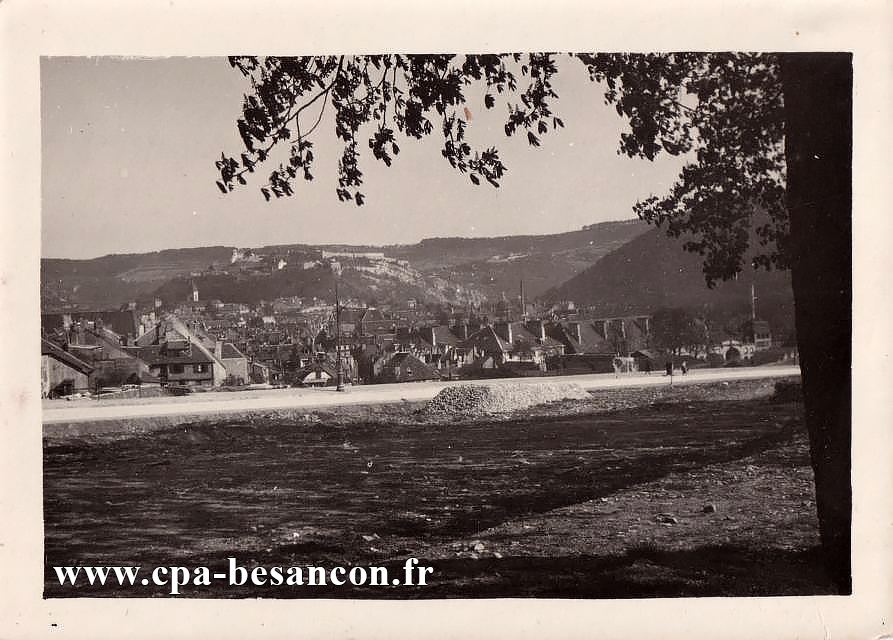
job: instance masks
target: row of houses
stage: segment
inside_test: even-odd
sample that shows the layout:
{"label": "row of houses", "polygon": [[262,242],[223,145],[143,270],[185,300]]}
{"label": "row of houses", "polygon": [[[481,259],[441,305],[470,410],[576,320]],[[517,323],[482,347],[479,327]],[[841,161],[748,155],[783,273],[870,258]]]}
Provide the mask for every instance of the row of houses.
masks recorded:
{"label": "row of houses", "polygon": [[96,314],[85,314],[63,319],[60,323],[54,317],[45,317],[41,347],[42,373],[42,396],[51,397],[92,390],[97,387],[130,384],[156,383],[162,386],[215,387],[226,383],[241,384],[249,380],[248,360],[233,344],[220,341],[209,335],[196,324],[188,325],[171,313],[157,321],[149,330],[139,333],[128,324],[122,315],[105,316]]}
{"label": "row of houses", "polygon": [[[348,378],[362,384],[455,378],[489,377],[507,375],[541,375],[547,372],[608,372],[616,370],[619,361],[635,361],[636,357],[649,357],[647,350],[649,317],[616,318],[587,321],[547,321],[534,319],[477,324],[428,325],[412,328],[391,326],[364,310],[358,318],[342,325],[342,343],[349,345],[341,364]],[[315,341],[328,352],[334,348],[333,337],[325,332]],[[316,374],[322,378],[331,373],[324,368]],[[332,369],[334,362],[329,361],[326,366]]]}
{"label": "row of houses", "polygon": [[413,327],[401,326],[375,309],[344,309],[341,314],[341,339],[337,340],[335,323],[324,324],[317,335],[305,341],[283,344],[246,344],[244,350],[248,355],[248,380],[257,383],[284,383],[311,386],[334,384],[339,364],[338,349],[340,344],[340,366],[345,380],[360,384],[368,384],[467,377],[487,377],[507,375],[538,375],[550,371],[614,371],[618,355],[630,360],[626,348],[644,347],[647,341],[648,318],[624,318],[576,322],[531,320],[475,323],[462,322],[451,325],[423,324]]}
{"label": "row of houses", "polygon": [[[652,347],[650,316],[552,320],[530,319],[477,324],[462,322],[451,325],[425,325],[413,328],[389,326],[376,315],[365,309],[354,322],[342,327],[347,335],[341,340],[352,345],[349,357],[343,358],[342,367],[355,381],[365,384],[371,383],[450,378],[537,375],[548,373],[590,373],[663,369],[666,356]],[[745,341],[729,340],[710,349],[726,363],[749,358],[756,352],[770,348],[772,344],[767,322],[749,321],[745,329]],[[685,353],[676,356],[702,357],[707,354]],[[325,346],[328,341],[324,335],[316,341]]]}
{"label": "row of houses", "polygon": [[[91,389],[96,386],[146,383],[207,388],[246,383],[279,383],[312,386],[334,384],[339,363],[345,380],[360,384],[442,379],[618,371],[663,367],[651,345],[651,317],[643,316],[585,319],[556,318],[488,321],[463,317],[447,325],[421,316],[386,314],[377,308],[341,308],[339,341],[333,312],[328,318],[286,318],[244,317],[243,308],[230,320],[218,313],[212,317],[196,313],[138,314],[135,310],[43,315],[44,396],[53,396]],[[753,337],[745,346],[733,341],[712,348],[722,348],[727,361],[772,344],[767,324],[755,320],[750,328]]]}

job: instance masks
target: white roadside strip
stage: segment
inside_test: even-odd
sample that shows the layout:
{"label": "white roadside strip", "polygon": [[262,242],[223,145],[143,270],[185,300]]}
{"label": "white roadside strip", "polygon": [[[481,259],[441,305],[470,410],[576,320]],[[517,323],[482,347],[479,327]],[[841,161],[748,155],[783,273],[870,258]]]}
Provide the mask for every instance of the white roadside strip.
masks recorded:
{"label": "white roadside strip", "polygon": [[[533,384],[545,382],[575,383],[588,390],[634,387],[664,386],[670,384],[670,378],[659,372],[649,374],[596,374],[472,381],[403,383],[352,387],[346,392],[340,393],[331,388],[317,389],[288,389],[275,391],[218,393],[210,392],[175,398],[159,398],[136,404],[117,403],[103,406],[101,400],[44,408],[42,419],[44,424],[115,420],[162,416],[220,414],[239,412],[302,408],[322,408],[349,405],[380,404],[431,400],[441,389],[450,385],[475,383],[498,384]],[[799,366],[773,366],[694,370],[685,375],[673,375],[672,384],[688,384],[794,376],[800,374]]]}

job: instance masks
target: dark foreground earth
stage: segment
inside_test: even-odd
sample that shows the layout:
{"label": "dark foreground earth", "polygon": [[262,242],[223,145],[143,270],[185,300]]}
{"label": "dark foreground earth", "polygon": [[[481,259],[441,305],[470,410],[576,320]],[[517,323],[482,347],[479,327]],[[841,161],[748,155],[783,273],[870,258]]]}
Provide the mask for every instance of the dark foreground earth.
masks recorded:
{"label": "dark foreground earth", "polygon": [[222,583],[182,589],[184,597],[350,597],[354,598],[747,596],[834,594],[819,561],[813,490],[800,402],[774,396],[771,382],[753,381],[685,387],[617,390],[599,393],[592,398],[484,420],[428,419],[413,405],[354,408],[325,413],[225,418],[138,435],[82,435],[44,439],[45,589],[46,597],[167,596],[168,587],[59,586],[53,565],[223,566],[229,555],[243,566],[380,565],[401,576],[404,559],[411,556],[435,568],[427,587],[228,587]]}

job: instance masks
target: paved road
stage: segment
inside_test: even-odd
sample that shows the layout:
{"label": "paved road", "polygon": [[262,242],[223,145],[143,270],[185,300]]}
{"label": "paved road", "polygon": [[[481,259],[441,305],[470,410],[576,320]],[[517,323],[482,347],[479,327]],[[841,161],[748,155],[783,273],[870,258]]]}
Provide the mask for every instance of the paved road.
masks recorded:
{"label": "paved road", "polygon": [[[357,386],[341,394],[332,388],[267,390],[224,393],[200,393],[187,396],[111,401],[107,404],[93,400],[44,402],[43,424],[114,420],[145,417],[216,414],[261,410],[304,408],[321,408],[348,405],[394,403],[404,401],[422,401],[430,399],[447,386],[467,383],[453,381]],[[671,380],[660,372],[646,375],[640,373],[630,375],[594,374],[541,378],[521,378],[486,381],[493,384],[521,383],[530,384],[547,381],[576,383],[588,390],[667,385]],[[706,369],[690,371],[686,376],[677,375],[673,377],[673,384],[692,384],[708,382],[781,377],[800,374],[797,366],[746,367],[730,369]]]}

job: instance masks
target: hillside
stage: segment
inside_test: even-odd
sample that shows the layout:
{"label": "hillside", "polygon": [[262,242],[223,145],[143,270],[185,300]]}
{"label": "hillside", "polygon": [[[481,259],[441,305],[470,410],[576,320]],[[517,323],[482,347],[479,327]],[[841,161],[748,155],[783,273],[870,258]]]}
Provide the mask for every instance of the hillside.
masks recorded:
{"label": "hillside", "polygon": [[426,302],[463,304],[480,302],[480,296],[476,291],[450,286],[437,278],[423,275],[410,267],[365,267],[361,265],[345,265],[339,277],[327,265],[305,270],[286,269],[263,275],[249,275],[225,273],[176,278],[168,281],[153,291],[153,295],[167,302],[188,300],[194,282],[203,300],[217,299],[229,302],[257,303],[262,300],[272,300],[278,297],[316,297],[331,300],[337,279],[342,296],[376,303],[413,298]]}
{"label": "hillside", "polygon": [[525,235],[477,238],[443,237],[424,239],[417,244],[380,246],[366,245],[277,245],[259,248],[259,252],[276,252],[325,250],[358,252],[375,251],[384,252],[387,256],[407,261],[423,275],[476,290],[482,297],[497,301],[502,295],[517,296],[523,279],[526,294],[532,298],[565,281],[620,246],[649,229],[639,219],[592,224],[578,231],[541,235]]}
{"label": "hillside", "polygon": [[95,308],[116,307],[129,300],[138,299],[149,295],[162,283],[173,278],[205,269],[212,265],[228,263],[232,248],[216,246],[195,248],[174,249],[138,254],[114,254],[86,260],[60,259],[41,259],[41,293],[42,305],[46,308],[57,304],[62,300]]}
{"label": "hillside", "polygon": [[497,256],[554,255],[569,255],[588,264],[593,263],[592,256],[601,256],[647,230],[648,226],[637,219],[593,224],[576,231],[544,235],[527,235],[481,238],[464,238],[450,237],[425,239],[415,245],[399,245],[385,248],[389,255],[409,260],[422,270],[484,261]]}
{"label": "hillside", "polygon": [[[532,298],[570,278],[600,258],[648,229],[643,223],[635,220],[594,224],[577,231],[537,236],[510,236],[490,238],[431,238],[412,245],[367,246],[290,244],[262,247],[254,250],[263,256],[284,256],[294,263],[322,250],[352,252],[382,252],[389,258],[408,262],[406,266],[357,264],[347,259],[342,279],[346,294],[374,298],[381,302],[398,301],[411,297],[424,301],[462,303],[517,295],[522,279],[528,296]],[[227,301],[250,302],[282,296],[327,296],[332,291],[331,273],[327,270],[291,268],[283,271],[247,277],[229,264],[234,247],[215,247],[169,250],[152,253],[113,255],[87,260],[42,259],[42,299],[45,309],[65,303],[94,308],[114,307],[135,299],[145,299],[156,295],[166,300],[184,300],[191,290],[190,280],[195,280],[204,299],[218,298]]]}
{"label": "hillside", "polygon": [[651,229],[615,250],[563,284],[544,293],[542,299],[552,302],[570,299],[578,305],[593,306],[597,313],[607,315],[651,312],[660,307],[686,307],[718,320],[750,315],[750,290],[752,282],[757,290],[757,315],[770,321],[776,330],[789,330],[793,325],[793,298],[789,271],[758,271],[741,276],[738,280],[720,283],[713,289],[707,288],[701,269],[701,257],[681,250],[681,241],[667,237],[663,230]]}
{"label": "hillside", "polygon": [[648,229],[647,225],[637,220],[595,224],[578,231],[542,236],[525,236],[473,239],[440,238],[425,240],[404,251],[403,256],[431,274],[452,282],[462,282],[481,291],[490,299],[499,299],[503,293],[510,297],[517,297],[522,279],[527,297],[531,299],[540,295],[556,285],[569,279],[612,251],[622,246]]}

